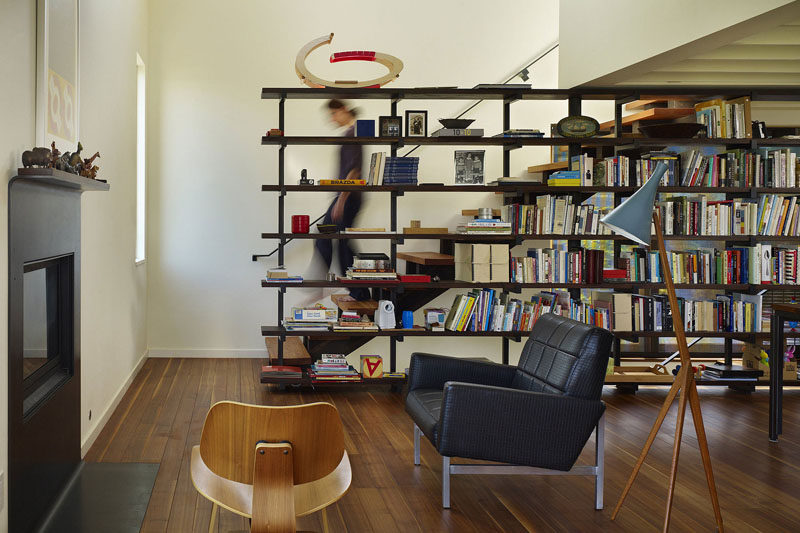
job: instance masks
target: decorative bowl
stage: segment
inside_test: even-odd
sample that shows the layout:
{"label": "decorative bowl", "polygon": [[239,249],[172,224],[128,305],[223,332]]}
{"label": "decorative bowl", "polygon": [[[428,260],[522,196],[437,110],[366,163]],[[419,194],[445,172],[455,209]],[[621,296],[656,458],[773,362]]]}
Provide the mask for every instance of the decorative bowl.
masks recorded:
{"label": "decorative bowl", "polygon": [[438,119],[444,128],[455,129],[464,129],[469,127],[474,121],[474,119]]}
{"label": "decorative bowl", "polygon": [[692,138],[705,128],[705,125],[700,123],[664,123],[662,124],[657,124],[643,125],[639,126],[639,131],[649,138]]}

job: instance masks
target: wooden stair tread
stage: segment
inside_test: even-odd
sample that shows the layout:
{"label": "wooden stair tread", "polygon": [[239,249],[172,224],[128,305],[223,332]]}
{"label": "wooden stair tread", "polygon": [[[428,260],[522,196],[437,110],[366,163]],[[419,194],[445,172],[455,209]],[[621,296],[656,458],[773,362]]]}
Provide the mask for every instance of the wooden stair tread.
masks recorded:
{"label": "wooden stair tread", "polygon": [[342,310],[347,311],[353,311],[362,314],[373,315],[378,306],[378,302],[374,300],[354,301],[349,300],[350,296],[343,294],[335,294],[330,296],[334,304]]}
{"label": "wooden stair tread", "polygon": [[435,252],[397,252],[397,258],[413,263],[427,266],[438,265],[443,265],[445,266],[454,265],[454,256]]}
{"label": "wooden stair tread", "polygon": [[[623,117],[622,122],[623,126],[632,124],[635,122],[645,120],[662,120],[679,118],[695,114],[694,108],[653,108]],[[602,130],[614,127],[615,121],[611,120],[600,124],[600,129]]]}
{"label": "wooden stair tread", "polygon": [[533,173],[550,171],[559,170],[566,170],[568,167],[568,161],[562,161],[560,162],[549,163],[531,166],[527,168],[527,173]]}
{"label": "wooden stair tread", "polygon": [[[287,337],[283,346],[283,364],[290,366],[298,366],[309,365],[313,362],[311,356],[304,345],[300,337]],[[271,365],[278,365],[278,337],[265,337],[265,342],[269,359]]]}

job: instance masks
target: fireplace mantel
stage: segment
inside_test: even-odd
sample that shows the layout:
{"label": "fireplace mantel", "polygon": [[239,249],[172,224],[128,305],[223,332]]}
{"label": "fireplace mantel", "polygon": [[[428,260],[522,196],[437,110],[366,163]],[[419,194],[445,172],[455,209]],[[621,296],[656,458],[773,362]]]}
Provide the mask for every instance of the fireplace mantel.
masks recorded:
{"label": "fireplace mantel", "polygon": [[87,178],[74,174],[51,168],[19,168],[17,179],[22,178],[52,185],[79,190],[83,192],[90,191],[108,191],[110,187],[108,183],[104,181],[95,179]]}

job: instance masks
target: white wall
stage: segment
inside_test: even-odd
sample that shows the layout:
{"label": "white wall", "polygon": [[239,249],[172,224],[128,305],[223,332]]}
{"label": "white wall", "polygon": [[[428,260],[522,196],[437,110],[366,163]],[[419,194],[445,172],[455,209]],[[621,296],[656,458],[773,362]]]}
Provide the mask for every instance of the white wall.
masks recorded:
{"label": "white wall", "polygon": [[[567,89],[590,81],[609,86],[613,80],[599,78],[636,64],[757,16],[766,14],[759,23],[776,25],[785,21],[783,13],[793,13],[797,16],[796,1],[784,0],[705,0],[701,2],[693,0],[672,0],[668,2],[661,0],[608,0],[601,2],[593,0],[560,0],[559,32],[560,46],[559,86]],[[743,34],[732,31],[729,41],[741,38]],[[705,45],[715,47],[710,39]],[[787,5],[784,10],[769,12]],[[752,33],[764,28],[757,27]]]}
{"label": "white wall", "polygon": [[[146,350],[145,268],[134,268],[135,130],[135,54],[138,50],[146,60],[146,0],[111,1],[81,0],[81,138],[88,151],[100,150],[102,157],[99,163],[101,176],[110,179],[111,191],[107,193],[87,193],[83,199],[82,328],[82,408],[83,412],[82,437],[85,442],[93,436],[116,395]],[[4,182],[0,189],[0,257],[7,257],[7,180],[14,176],[22,151],[31,147],[35,139],[34,109],[35,104],[36,20],[35,1],[0,0],[0,102],[3,120],[0,126],[0,176]],[[4,258],[0,264],[0,389],[7,390],[8,303],[7,262]],[[7,473],[7,396],[4,392],[0,396],[0,470]],[[7,531],[7,489],[5,485],[0,520],[0,532]],[[88,420],[88,409],[93,409],[93,420]]]}
{"label": "white wall", "polygon": [[[341,79],[363,79],[382,70],[375,65],[326,63],[333,51],[371,49],[392,54],[405,61],[397,86],[464,86],[503,81],[557,38],[557,3],[518,1],[497,6],[478,0],[438,2],[411,1],[400,6],[371,4],[368,10],[358,1],[271,3],[251,0],[232,3],[187,0],[152,3],[150,15],[151,137],[151,171],[148,325],[150,355],[265,355],[260,324],[276,324],[276,290],[260,288],[259,281],[277,259],[251,263],[250,254],[268,252],[276,243],[260,239],[260,233],[276,231],[277,194],[259,192],[262,183],[277,183],[277,148],[259,146],[260,136],[278,123],[277,101],[261,101],[260,89],[265,86],[301,87],[292,65],[298,49],[311,40],[334,31],[333,45],[317,51],[309,59],[316,74]],[[442,194],[409,194],[399,200],[399,226],[407,225],[410,218],[421,219],[424,225],[456,227],[461,208],[501,204],[494,194],[459,194],[448,197]],[[310,178],[331,177],[336,165],[336,148],[291,146],[286,151],[286,180],[296,184],[301,168],[308,168]],[[289,135],[335,134],[319,101],[288,100],[286,130]],[[512,107],[512,127],[537,127],[548,132],[550,124],[567,115],[566,103],[515,103]],[[419,150],[421,181],[453,182],[453,147],[427,147]],[[287,248],[287,267],[312,279],[320,275],[311,241],[299,241]],[[313,218],[324,212],[333,195],[326,193],[290,194],[287,199],[287,229],[290,214],[307,213]],[[388,226],[389,196],[381,192],[368,195],[358,223],[364,226]],[[409,101],[400,103],[399,109],[428,109],[431,131],[438,118],[453,116],[473,102]],[[468,113],[490,135],[501,131],[501,104],[489,101]],[[548,148],[529,148],[512,153],[512,175],[521,175],[528,165],[549,161]],[[557,54],[552,53],[531,72],[536,88],[556,86]],[[389,101],[358,101],[364,119],[389,114]],[[487,147],[487,176],[495,179],[502,171],[502,149]],[[499,341],[471,341],[468,348],[484,353],[499,351]],[[288,306],[313,296],[289,289]],[[363,241],[362,249],[389,251],[387,243]],[[367,348],[388,355],[388,343],[379,339]],[[434,243],[410,242],[405,249],[432,249]],[[419,343],[406,342],[399,351],[406,354]],[[366,147],[365,158],[376,149]],[[443,296],[449,306],[453,295]]]}

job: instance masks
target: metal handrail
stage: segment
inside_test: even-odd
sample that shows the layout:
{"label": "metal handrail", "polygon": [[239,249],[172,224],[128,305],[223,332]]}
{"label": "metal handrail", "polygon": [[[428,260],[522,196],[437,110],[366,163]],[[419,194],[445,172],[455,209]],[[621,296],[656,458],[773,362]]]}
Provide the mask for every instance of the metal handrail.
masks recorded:
{"label": "metal handrail", "polygon": [[[293,238],[289,238],[285,242],[278,245],[277,247],[267,254],[253,254],[251,257],[254,262],[261,258],[265,257],[269,257],[276,253],[282,246],[284,246],[295,239]],[[315,224],[325,217],[327,212],[321,215],[309,224],[309,226]]]}

